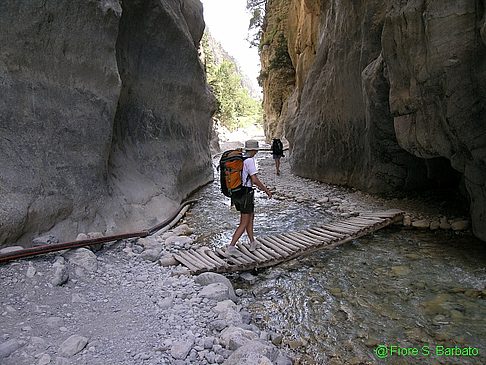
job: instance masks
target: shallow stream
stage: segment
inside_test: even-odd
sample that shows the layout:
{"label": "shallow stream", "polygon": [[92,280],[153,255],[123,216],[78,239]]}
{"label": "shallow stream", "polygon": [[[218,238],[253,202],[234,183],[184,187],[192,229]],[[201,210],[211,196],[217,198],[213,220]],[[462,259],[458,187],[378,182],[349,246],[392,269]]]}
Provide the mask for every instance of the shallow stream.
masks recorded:
{"label": "shallow stream", "polygon": [[[250,295],[241,299],[246,303],[261,326],[282,335],[282,343],[301,354],[301,364],[486,364],[486,249],[484,244],[467,234],[458,235],[447,231],[420,231],[394,227],[385,229],[329,251],[323,251],[255,273],[256,279],[250,283],[235,276],[235,286],[244,288]],[[229,200],[220,193],[218,180],[195,193],[200,200],[187,218],[188,222],[200,235],[198,241],[210,246],[223,246],[229,242],[239,219],[238,212],[229,209]],[[255,236],[298,230],[335,219],[323,210],[311,204],[284,200],[266,199],[263,193],[258,193],[256,199]],[[457,347],[463,352],[457,355]]]}

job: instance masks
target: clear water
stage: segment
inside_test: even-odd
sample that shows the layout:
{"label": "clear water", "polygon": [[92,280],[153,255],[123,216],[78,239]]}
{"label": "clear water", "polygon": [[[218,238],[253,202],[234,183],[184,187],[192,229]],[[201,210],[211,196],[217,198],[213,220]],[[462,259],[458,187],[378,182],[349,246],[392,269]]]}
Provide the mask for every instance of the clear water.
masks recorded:
{"label": "clear water", "polygon": [[[284,344],[301,354],[300,364],[486,364],[486,245],[470,236],[441,231],[437,232],[388,228],[329,251],[321,251],[257,273],[256,283],[250,285],[238,280],[235,285],[244,288],[253,295],[243,299],[250,308],[256,319],[265,329],[282,333]],[[229,209],[229,200],[219,192],[218,181],[197,192],[196,197],[201,199],[192,210],[187,222],[203,235],[198,240],[206,245],[221,246],[228,243],[238,222],[239,213]],[[270,200],[259,192],[256,199],[255,229],[257,236],[301,229],[331,220],[331,216],[309,204]],[[381,344],[388,346],[394,345],[404,348],[417,348],[420,354],[404,356],[393,355],[384,360],[379,360],[374,351]],[[479,356],[441,356],[434,354],[437,346],[478,348]],[[430,354],[425,355],[423,346],[429,346]]]}

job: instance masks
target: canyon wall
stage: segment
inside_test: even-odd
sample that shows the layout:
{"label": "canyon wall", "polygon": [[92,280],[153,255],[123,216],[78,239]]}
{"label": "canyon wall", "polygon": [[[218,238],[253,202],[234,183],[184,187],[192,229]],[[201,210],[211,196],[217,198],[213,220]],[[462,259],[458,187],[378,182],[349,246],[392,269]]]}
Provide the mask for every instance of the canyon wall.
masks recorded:
{"label": "canyon wall", "polygon": [[[291,167],[296,174],[327,182],[351,186],[375,193],[382,193],[450,186],[458,188],[463,185],[470,201],[473,231],[481,240],[486,240],[486,129],[485,103],[486,59],[484,2],[477,0],[427,1],[423,0],[382,2],[373,0],[361,1],[292,0],[283,12],[282,1],[268,0],[267,5],[267,19],[277,19],[288,26],[281,30],[294,73],[278,84],[287,86],[284,93],[271,82],[264,84],[265,110],[269,110],[277,98],[282,106],[267,119],[265,129],[269,139],[275,131],[283,131],[291,144]],[[274,71],[269,65],[279,46],[274,42],[262,47],[261,56],[264,76],[271,81]],[[267,22],[262,40],[269,36]]]}
{"label": "canyon wall", "polygon": [[0,162],[0,244],[21,241],[28,242],[32,236],[49,230],[63,240],[75,239],[77,233],[96,230],[106,233],[119,233],[147,227],[166,218],[187,194],[212,178],[209,149],[210,119],[215,104],[206,87],[204,72],[197,56],[197,49],[204,27],[201,4],[198,0],[126,1],[111,0],[84,1],[74,0],[23,1],[5,0],[0,3]]}

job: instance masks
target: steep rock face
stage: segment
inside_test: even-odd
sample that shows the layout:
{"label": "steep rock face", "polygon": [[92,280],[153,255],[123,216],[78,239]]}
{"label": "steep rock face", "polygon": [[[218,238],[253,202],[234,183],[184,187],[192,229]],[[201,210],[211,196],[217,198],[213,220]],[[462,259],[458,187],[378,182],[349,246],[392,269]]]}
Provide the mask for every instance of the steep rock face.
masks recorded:
{"label": "steep rock face", "polygon": [[[485,69],[484,4],[480,1],[471,0],[436,2],[416,1],[396,1],[385,3],[372,0],[359,2],[349,1],[322,1],[319,9],[320,19],[317,37],[316,56],[307,74],[297,72],[297,79],[305,81],[301,93],[299,83],[293,84],[294,90],[284,102],[285,115],[267,129],[277,128],[279,123],[285,123],[285,132],[292,146],[292,170],[298,174],[328,182],[353,186],[372,192],[388,192],[446,185],[457,186],[461,178],[469,194],[474,233],[486,241],[486,227],[482,222],[486,221],[486,176]],[[302,18],[302,10],[290,7],[288,19]],[[290,41],[297,32],[298,22],[289,22],[294,27],[286,31]],[[298,66],[292,41],[288,44],[294,68]]]}
{"label": "steep rock face", "polygon": [[[20,239],[28,240],[33,234],[51,229],[63,239],[72,239],[79,230],[123,231],[142,222],[144,228],[155,220],[163,219],[185,194],[211,178],[208,144],[211,100],[205,88],[203,71],[197,59],[196,46],[204,28],[201,5],[198,1],[171,0],[143,2],[134,0],[124,1],[124,10],[117,0],[83,1],[34,1],[24,2],[5,0],[0,3],[0,165],[0,244]],[[181,73],[175,64],[184,66],[192,75]],[[187,158],[198,162],[182,162],[182,150]],[[128,16],[137,24],[127,24]]]}
{"label": "steep rock face", "polygon": [[[118,64],[123,85],[116,115],[109,173],[109,180],[113,195],[118,196],[128,204],[123,208],[132,218],[127,227],[134,227],[160,222],[160,206],[178,202],[194,189],[213,178],[209,152],[211,104],[205,81],[205,77],[194,43],[199,44],[204,28],[201,3],[189,13],[199,12],[199,24],[188,26],[180,7],[179,1],[124,1],[117,46]],[[196,2],[187,2],[184,9],[188,12],[187,6]],[[192,29],[198,29],[196,35]]]}

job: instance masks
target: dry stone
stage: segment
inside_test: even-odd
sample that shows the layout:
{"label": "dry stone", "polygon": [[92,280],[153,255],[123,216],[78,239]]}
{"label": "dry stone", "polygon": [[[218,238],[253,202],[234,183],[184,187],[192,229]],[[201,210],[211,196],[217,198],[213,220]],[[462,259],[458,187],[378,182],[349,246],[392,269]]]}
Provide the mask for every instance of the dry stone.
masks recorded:
{"label": "dry stone", "polygon": [[71,357],[73,356],[82,350],[86,346],[88,342],[88,338],[82,336],[76,335],[72,335],[61,344],[60,348],[60,352],[65,356]]}

